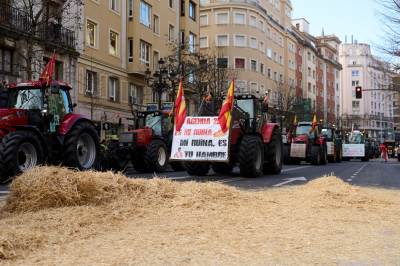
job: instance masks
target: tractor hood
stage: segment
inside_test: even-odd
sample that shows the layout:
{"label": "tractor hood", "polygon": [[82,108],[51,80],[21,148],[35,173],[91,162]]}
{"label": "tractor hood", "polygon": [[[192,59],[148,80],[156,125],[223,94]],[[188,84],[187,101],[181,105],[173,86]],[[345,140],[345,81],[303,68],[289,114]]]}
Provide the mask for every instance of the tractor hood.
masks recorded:
{"label": "tractor hood", "polygon": [[10,109],[0,109],[0,127],[5,127],[22,126],[27,124],[28,122],[28,118],[27,111],[22,109],[12,109],[8,108]]}
{"label": "tractor hood", "polygon": [[303,135],[296,136],[294,139],[294,142],[297,143],[307,143],[308,141],[308,135],[303,134]]}

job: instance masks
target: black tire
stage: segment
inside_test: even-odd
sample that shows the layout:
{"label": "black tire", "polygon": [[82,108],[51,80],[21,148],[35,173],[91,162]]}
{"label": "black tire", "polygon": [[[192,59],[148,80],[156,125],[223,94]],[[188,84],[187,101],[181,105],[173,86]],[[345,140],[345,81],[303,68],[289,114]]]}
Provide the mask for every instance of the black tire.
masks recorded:
{"label": "black tire", "polygon": [[314,146],[314,144],[311,148],[311,163],[314,165],[320,165],[321,161],[321,153],[320,149],[321,150],[320,146]]}
{"label": "black tire", "polygon": [[194,176],[203,176],[207,175],[210,169],[210,164],[206,162],[196,162],[186,161],[184,165],[188,174]]}
{"label": "black tire", "polygon": [[179,161],[173,161],[175,162],[170,162],[171,168],[175,171],[185,171],[185,167],[183,162]]}
{"label": "black tire", "polygon": [[263,171],[266,174],[276,174],[274,175],[280,174],[282,169],[283,153],[283,146],[281,134],[280,135],[279,130],[275,129],[272,136],[271,141],[267,146],[267,159],[266,157],[267,162],[265,164],[264,162]]}
{"label": "black tire", "polygon": [[229,163],[214,163],[211,165],[214,172],[218,174],[226,175],[231,173],[233,169],[233,165]]}
{"label": "black tire", "polygon": [[283,145],[283,162],[285,165],[289,165],[293,163],[290,157],[290,147],[292,146],[288,145]]}
{"label": "black tire", "polygon": [[238,160],[239,158],[240,175],[247,177],[257,177],[263,175],[264,154],[262,141],[261,141],[260,137],[253,135],[245,135],[242,140],[240,144]]}
{"label": "black tire", "polygon": [[326,145],[322,145],[324,146],[320,147],[321,157],[320,164],[322,165],[326,165],[328,160],[327,157],[327,150]]}
{"label": "black tire", "polygon": [[144,151],[136,151],[132,157],[132,161],[131,162],[134,168],[137,172],[148,172],[149,170],[145,162],[144,157]]}
{"label": "black tire", "polygon": [[[0,182],[6,182],[15,176],[20,174],[25,171],[38,165],[41,165],[44,161],[44,154],[41,142],[35,134],[31,132],[27,131],[16,131],[11,133],[10,133],[3,138],[0,143]],[[26,156],[29,154],[30,152],[30,156]]]}
{"label": "black tire", "polygon": [[165,172],[167,168],[168,164],[169,155],[168,154],[168,150],[166,145],[163,141],[158,139],[154,139],[148,146],[144,155],[144,160],[148,170],[154,172],[160,173],[161,172]]}
{"label": "black tire", "polygon": [[[99,146],[99,138],[96,129],[90,122],[84,121],[76,123],[65,137],[64,148],[64,165],[81,170],[88,170],[94,168],[98,168],[100,144]],[[85,151],[85,149],[90,149],[89,151]],[[83,144],[84,141],[87,144]],[[89,147],[84,147],[86,145]]]}

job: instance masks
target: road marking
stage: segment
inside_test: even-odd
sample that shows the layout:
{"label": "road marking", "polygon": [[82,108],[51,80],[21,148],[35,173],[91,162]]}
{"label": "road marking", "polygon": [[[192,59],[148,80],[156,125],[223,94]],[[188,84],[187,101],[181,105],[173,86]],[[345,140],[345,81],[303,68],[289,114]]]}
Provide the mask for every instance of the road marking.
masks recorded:
{"label": "road marking", "polygon": [[292,178],[288,178],[283,180],[287,180],[283,182],[272,186],[277,187],[279,187],[293,182],[298,181],[306,181],[308,180],[304,177],[296,177]]}
{"label": "road marking", "polygon": [[365,167],[369,164],[365,163],[364,165],[354,172],[352,176],[348,179],[346,180],[348,181],[352,181],[352,179],[354,179]]}
{"label": "road marking", "polygon": [[165,179],[174,180],[189,179],[195,177],[193,176],[183,176],[181,177],[165,177]]}
{"label": "road marking", "polygon": [[226,183],[238,181],[245,180],[245,178],[237,177],[233,178],[230,178],[216,181],[214,182],[221,183]]}
{"label": "road marking", "polygon": [[284,169],[280,172],[286,172],[298,170],[311,167],[312,166],[302,166],[300,167],[291,168],[287,169]]}

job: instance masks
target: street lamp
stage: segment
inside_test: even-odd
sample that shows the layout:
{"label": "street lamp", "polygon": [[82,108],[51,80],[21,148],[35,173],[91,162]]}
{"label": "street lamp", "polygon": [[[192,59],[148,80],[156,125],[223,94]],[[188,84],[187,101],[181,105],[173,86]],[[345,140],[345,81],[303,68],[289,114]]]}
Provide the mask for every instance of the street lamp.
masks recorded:
{"label": "street lamp", "polygon": [[176,84],[175,79],[177,75],[175,71],[168,69],[163,58],[160,58],[158,62],[158,69],[151,75],[152,73],[149,68],[146,69],[145,74],[145,78],[147,85],[153,89],[153,93],[156,93],[158,97],[157,101],[158,105],[158,109],[161,110],[162,94],[171,90],[174,98],[174,92],[175,92],[174,88]]}

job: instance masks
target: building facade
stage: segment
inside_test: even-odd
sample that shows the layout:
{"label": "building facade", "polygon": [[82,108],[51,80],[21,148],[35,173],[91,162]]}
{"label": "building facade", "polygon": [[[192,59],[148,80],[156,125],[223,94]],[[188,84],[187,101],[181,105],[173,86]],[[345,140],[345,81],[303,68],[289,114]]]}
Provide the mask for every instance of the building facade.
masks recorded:
{"label": "building facade", "polygon": [[[113,132],[133,126],[132,115],[132,110],[140,108],[147,103],[156,102],[158,95],[146,84],[146,69],[154,73],[158,68],[159,59],[171,55],[173,43],[188,41],[194,48],[198,42],[199,30],[198,22],[199,14],[199,2],[194,0],[170,0],[166,1],[154,0],[86,0],[82,12],[82,30],[79,35],[79,47],[80,57],[78,61],[78,85],[79,97],[78,106],[79,112],[86,115],[99,123],[108,122],[113,124]],[[162,100],[171,100],[164,94]]]}
{"label": "building facade", "polygon": [[[344,127],[349,129],[356,128],[365,131],[370,136],[382,141],[386,138],[392,138],[394,126],[394,108],[396,104],[396,100],[394,92],[390,90],[392,87],[393,72],[390,72],[389,64],[372,55],[370,46],[368,44],[350,43],[345,43],[340,46],[340,61],[343,66],[342,77],[342,92],[341,96],[342,115],[341,119]],[[356,98],[355,88],[359,86],[362,88],[362,99]]]}
{"label": "building facade", "polygon": [[270,92],[270,105],[280,108],[285,105],[283,102],[288,94],[295,95],[296,65],[296,40],[291,31],[291,15],[292,7],[289,0],[265,0],[261,1],[231,0],[224,1],[212,0],[202,0],[200,4],[200,51],[217,54],[219,61],[223,62],[222,66],[231,70],[236,76],[236,82],[235,89],[237,93],[251,93],[261,96],[266,92]]}
{"label": "building facade", "polygon": [[293,30],[298,42],[296,49],[297,50],[296,71],[297,71],[296,80],[297,84],[296,93],[305,99],[305,104],[310,106],[310,112],[316,114],[319,120],[328,125],[333,125],[337,124],[340,110],[340,72],[342,67],[338,61],[338,48],[341,41],[334,35],[314,37],[309,32],[309,22],[303,18],[292,20],[293,26]]}

